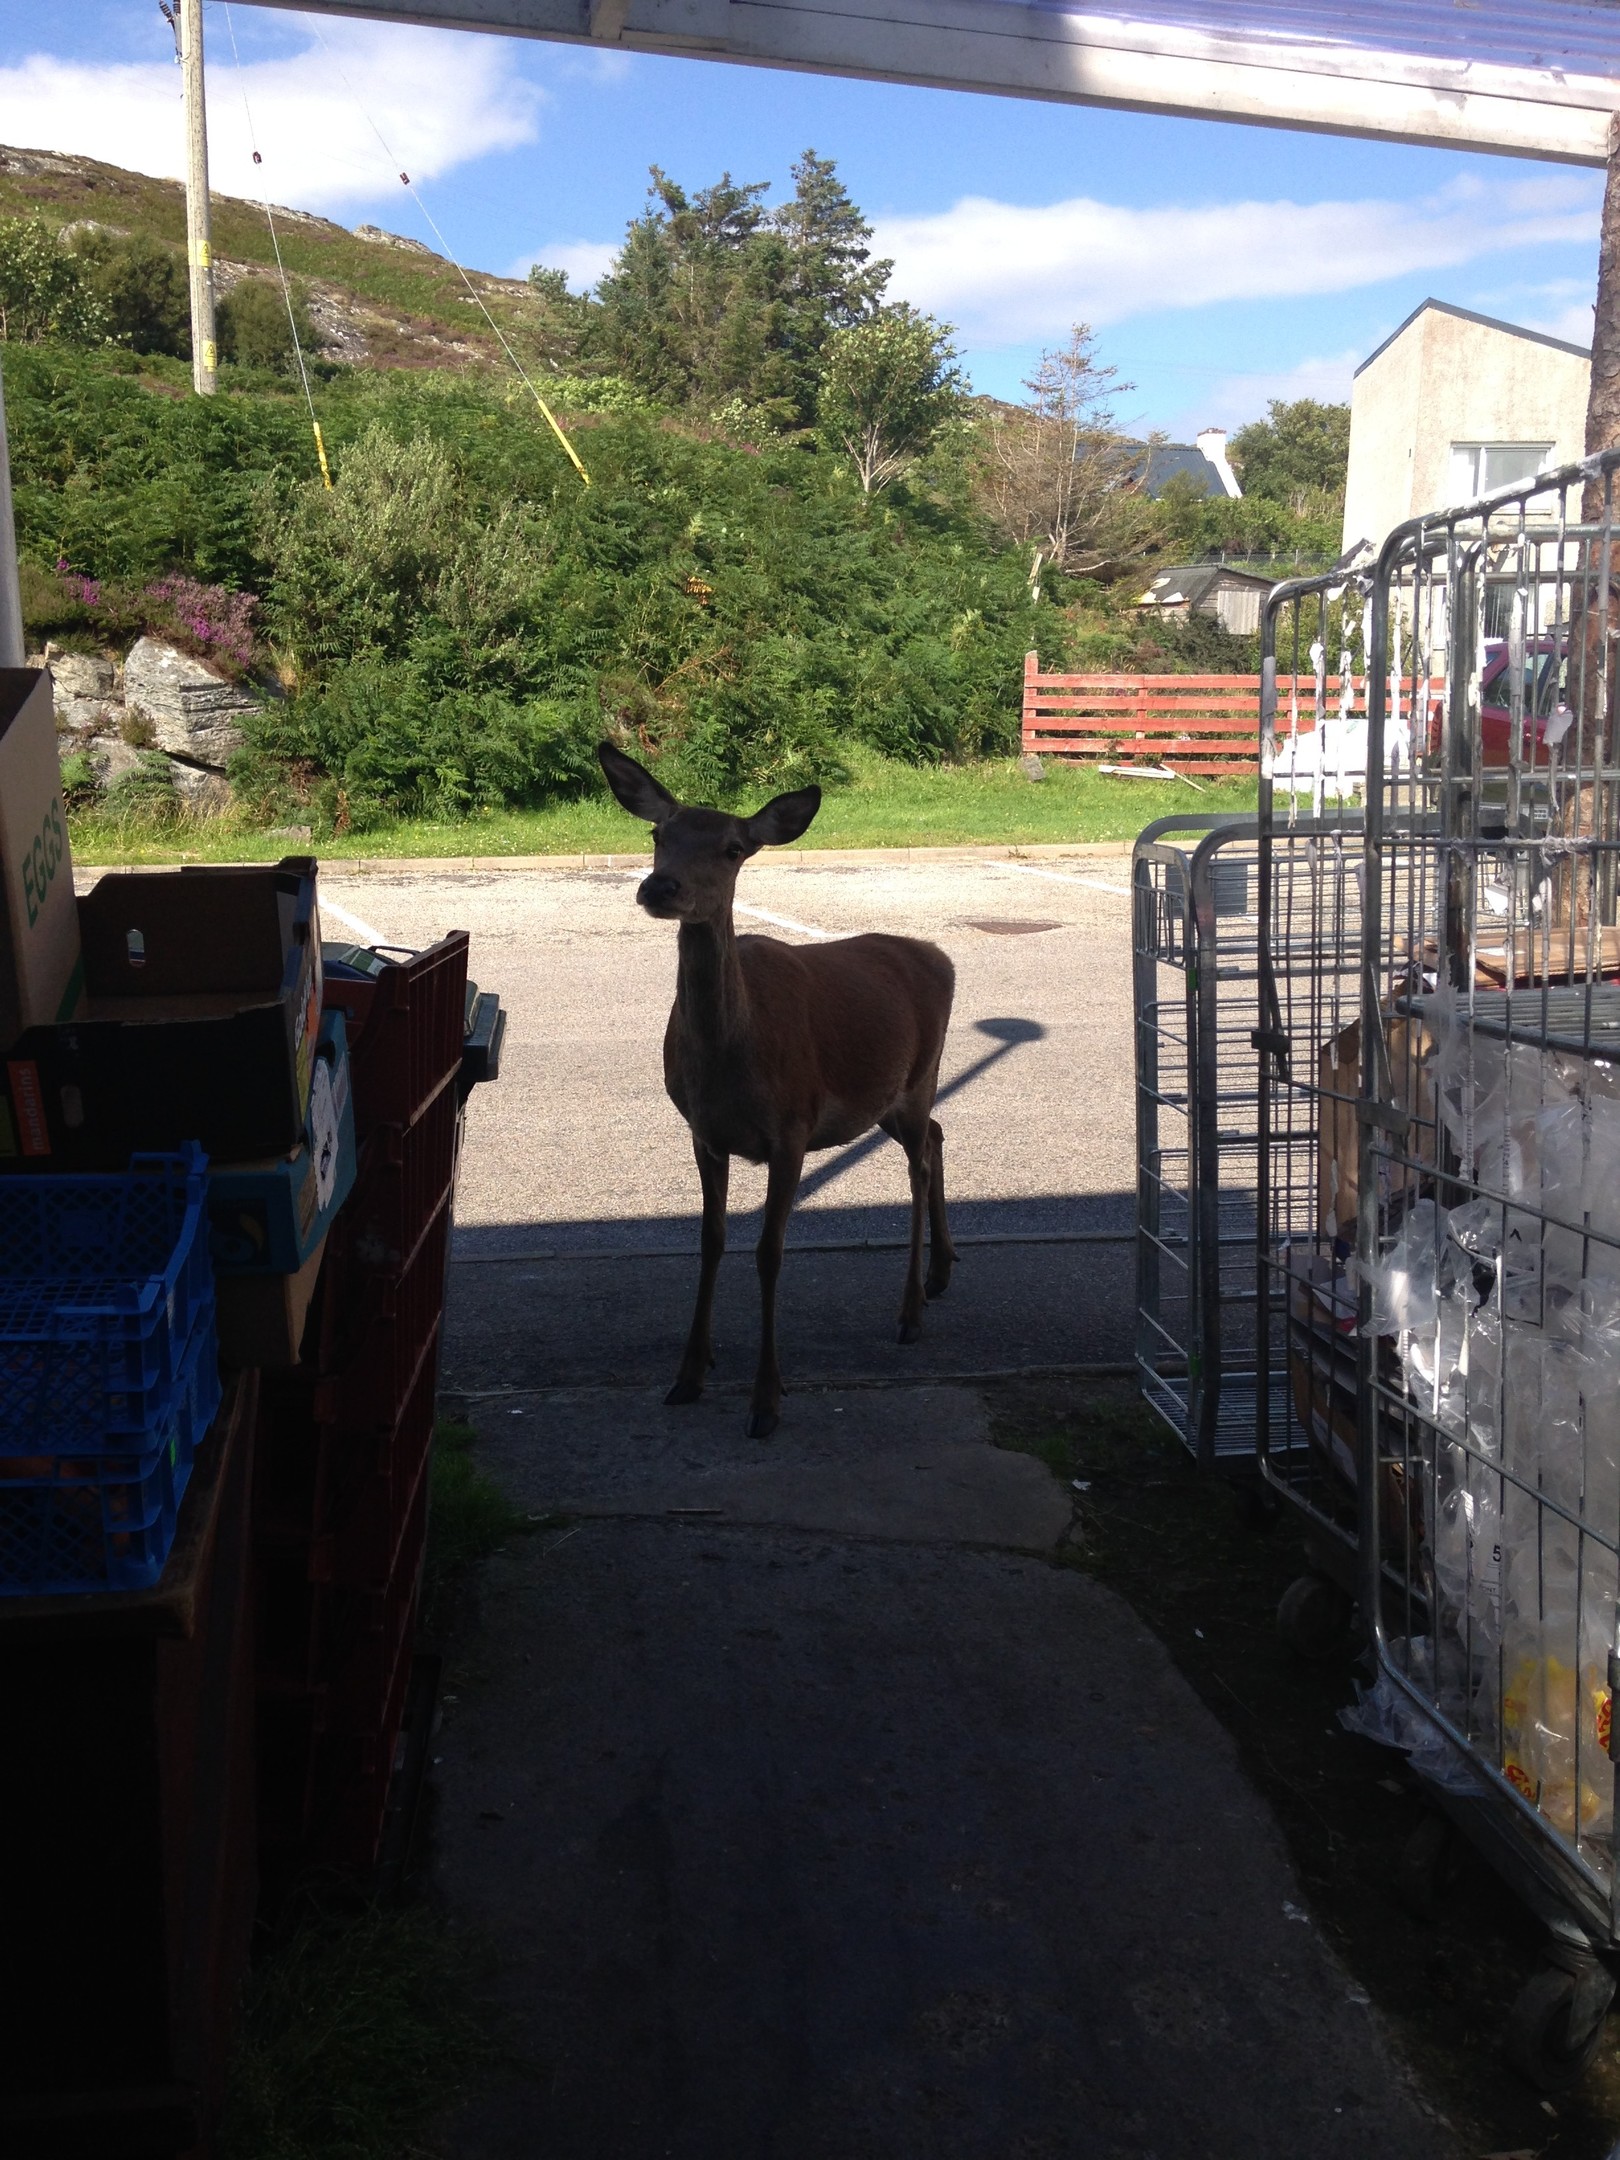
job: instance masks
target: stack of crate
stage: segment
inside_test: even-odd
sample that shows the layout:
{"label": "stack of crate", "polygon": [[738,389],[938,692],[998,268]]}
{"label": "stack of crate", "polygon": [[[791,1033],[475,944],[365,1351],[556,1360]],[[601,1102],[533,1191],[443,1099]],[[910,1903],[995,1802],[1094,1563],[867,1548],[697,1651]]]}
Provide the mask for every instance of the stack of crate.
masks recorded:
{"label": "stack of crate", "polygon": [[265,1871],[272,1882],[313,1864],[364,1874],[376,1859],[405,1712],[427,1524],[428,1480],[460,1106],[469,940],[459,931],[415,957],[383,966],[372,981],[328,980],[326,1002],[344,1007],[349,1024],[359,1166],[354,1191],[332,1233],[297,1367],[264,1377],[255,1513],[261,1834]]}
{"label": "stack of crate", "polygon": [[0,1180],[0,1594],[46,1595],[149,1588],[163,1572],[195,1455],[220,1403],[214,1279],[207,1236],[205,1156],[194,1145],[174,1155],[134,1155],[128,1173]]}

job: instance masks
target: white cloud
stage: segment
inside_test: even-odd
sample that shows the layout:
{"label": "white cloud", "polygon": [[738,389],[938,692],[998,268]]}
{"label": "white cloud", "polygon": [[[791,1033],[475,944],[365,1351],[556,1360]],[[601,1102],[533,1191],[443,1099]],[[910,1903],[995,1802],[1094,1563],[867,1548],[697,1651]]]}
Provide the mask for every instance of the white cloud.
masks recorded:
{"label": "white cloud", "polygon": [[1263,416],[1269,402],[1308,398],[1327,403],[1344,403],[1349,401],[1353,371],[1367,355],[1358,348],[1331,355],[1308,358],[1283,370],[1236,371],[1212,382],[1195,407],[1188,407],[1171,431],[1178,439],[1189,439],[1199,427],[1216,426],[1232,430]]}
{"label": "white cloud", "polygon": [[1524,318],[1524,326],[1581,347],[1590,348],[1594,338],[1594,306],[1591,300],[1571,304],[1551,313],[1535,313]]}
{"label": "white cloud", "polygon": [[582,292],[591,290],[611,267],[619,251],[618,243],[578,240],[544,243],[537,249],[518,258],[507,274],[514,277],[525,277],[532,266],[538,264],[565,271],[572,289]]}
{"label": "white cloud", "polygon": [[1594,281],[1589,279],[1557,278],[1536,283],[1518,284],[1471,296],[1467,304],[1474,310],[1589,349],[1593,339]]}
{"label": "white cloud", "polygon": [[1504,182],[1462,178],[1422,201],[1241,202],[1194,207],[1131,208],[1083,198],[1029,208],[969,196],[938,215],[887,219],[877,226],[876,248],[895,259],[895,293],[955,323],[969,342],[980,347],[1060,338],[1077,319],[1099,327],[1141,314],[1229,301],[1345,291],[1518,248],[1595,242],[1600,183],[1581,173]]}
{"label": "white cloud", "polygon": [[[310,41],[299,51],[235,63],[218,10],[210,11],[208,117],[212,185],[221,193],[271,199],[307,209],[332,210],[400,188],[399,170],[430,180],[467,161],[534,141],[541,92],[511,68],[509,51],[493,39],[411,28],[288,18]],[[158,177],[175,176],[184,165],[180,76],[172,62],[95,65],[37,53],[0,70],[0,142],[89,156]],[[263,164],[254,167],[244,91]]]}

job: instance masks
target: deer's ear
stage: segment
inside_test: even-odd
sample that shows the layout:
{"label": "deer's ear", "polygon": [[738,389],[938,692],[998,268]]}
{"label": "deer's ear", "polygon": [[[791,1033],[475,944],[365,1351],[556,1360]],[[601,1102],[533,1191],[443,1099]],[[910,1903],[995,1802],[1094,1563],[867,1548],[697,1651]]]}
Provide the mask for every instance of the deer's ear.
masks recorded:
{"label": "deer's ear", "polygon": [[659,823],[679,808],[678,803],[644,767],[606,740],[598,745],[597,754],[612,794],[627,812],[652,824]]}
{"label": "deer's ear", "polygon": [[772,799],[746,821],[746,830],[754,847],[786,844],[796,839],[807,829],[820,808],[822,798],[819,786],[811,786]]}

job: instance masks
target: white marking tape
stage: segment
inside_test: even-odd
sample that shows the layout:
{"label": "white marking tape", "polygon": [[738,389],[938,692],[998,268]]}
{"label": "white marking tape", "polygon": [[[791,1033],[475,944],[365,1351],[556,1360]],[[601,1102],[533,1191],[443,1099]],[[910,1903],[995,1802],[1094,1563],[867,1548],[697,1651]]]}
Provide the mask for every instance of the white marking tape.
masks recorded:
{"label": "white marking tape", "polygon": [[356,916],[345,910],[323,894],[319,900],[319,909],[322,914],[334,918],[370,947],[386,946],[388,941],[383,934]]}
{"label": "white marking tape", "polygon": [[1053,881],[1069,883],[1125,897],[1130,897],[1130,887],[1098,878],[1041,869],[1034,866],[1010,862],[1006,867],[1023,874],[1032,875]]}

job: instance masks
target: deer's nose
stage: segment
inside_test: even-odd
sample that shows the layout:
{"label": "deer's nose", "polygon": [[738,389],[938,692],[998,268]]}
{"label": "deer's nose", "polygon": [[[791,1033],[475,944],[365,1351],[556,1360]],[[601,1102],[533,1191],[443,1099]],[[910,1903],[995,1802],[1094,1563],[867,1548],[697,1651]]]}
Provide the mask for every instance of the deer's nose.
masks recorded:
{"label": "deer's nose", "polygon": [[665,913],[673,906],[679,895],[678,881],[666,873],[655,871],[642,881],[637,894],[638,903],[653,914]]}

